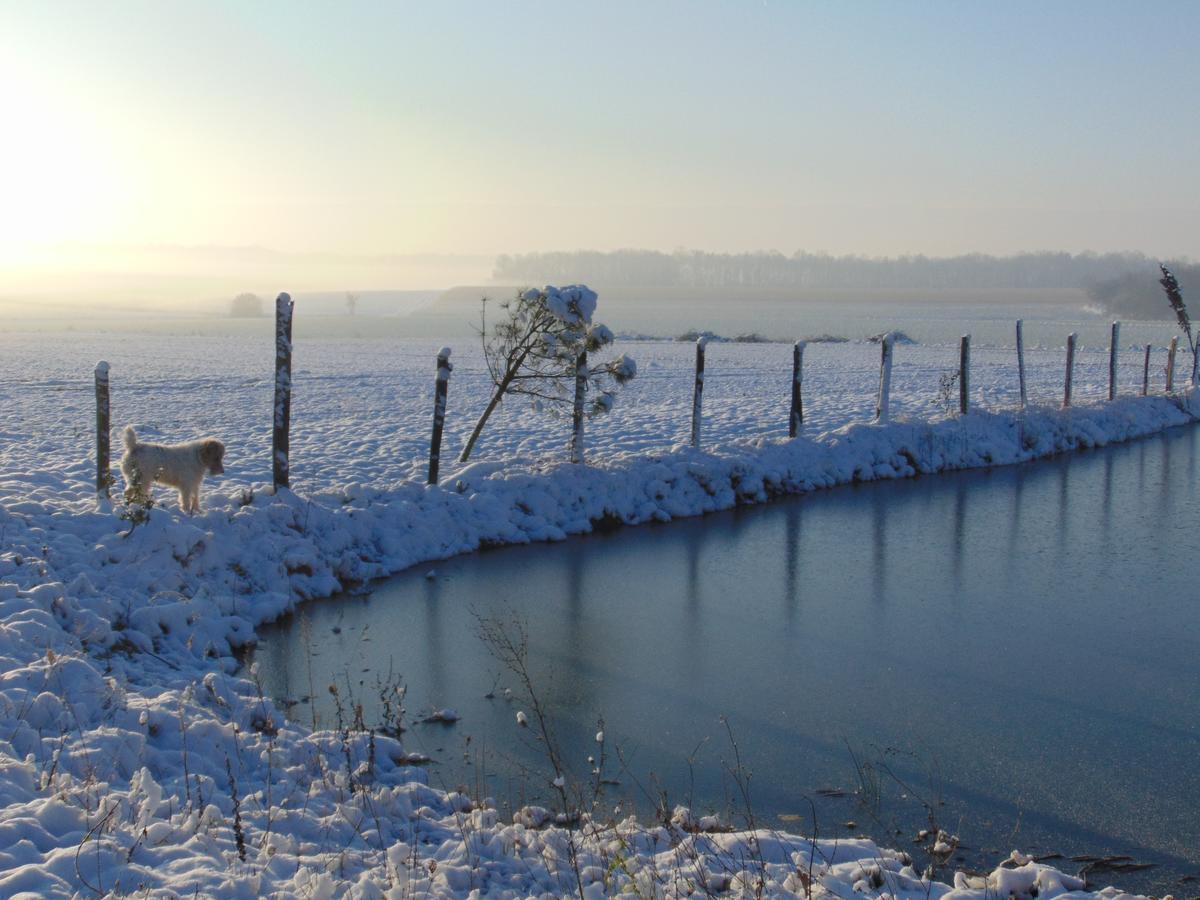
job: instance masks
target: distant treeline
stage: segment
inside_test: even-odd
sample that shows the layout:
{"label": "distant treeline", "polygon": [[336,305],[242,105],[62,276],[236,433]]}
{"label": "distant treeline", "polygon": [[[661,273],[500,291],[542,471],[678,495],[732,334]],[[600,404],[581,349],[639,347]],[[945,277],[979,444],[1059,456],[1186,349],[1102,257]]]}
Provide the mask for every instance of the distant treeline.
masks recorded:
{"label": "distant treeline", "polygon": [[[1138,319],[1171,319],[1175,317],[1159,281],[1161,274],[1156,263],[1089,285],[1088,296],[1100,307],[1115,315]],[[1185,304],[1193,321],[1200,319],[1200,265],[1184,263],[1166,262],[1179,282]]]}
{"label": "distant treeline", "polygon": [[1140,253],[1096,253],[1035,252],[1003,257],[977,254],[937,259],[920,255],[891,258],[873,258],[796,252],[790,256],[777,252],[723,254],[694,251],[661,252],[638,250],[620,250],[612,252],[583,251],[535,253],[499,256],[493,275],[497,281],[518,284],[583,282],[600,286],[763,287],[814,289],[1089,289],[1099,292],[1093,296],[1115,301],[1126,293],[1113,285],[1145,278],[1156,291],[1155,262]]}

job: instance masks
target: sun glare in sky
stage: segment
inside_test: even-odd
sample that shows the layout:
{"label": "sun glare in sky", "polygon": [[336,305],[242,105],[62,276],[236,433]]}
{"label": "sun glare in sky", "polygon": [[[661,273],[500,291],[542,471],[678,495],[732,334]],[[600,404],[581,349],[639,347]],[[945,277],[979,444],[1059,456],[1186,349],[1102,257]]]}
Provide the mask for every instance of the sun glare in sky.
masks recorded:
{"label": "sun glare in sky", "polygon": [[3,174],[3,214],[0,218],[0,249],[10,261],[16,250],[40,243],[73,239],[95,239],[109,233],[113,215],[120,208],[121,161],[109,152],[105,124],[69,94],[53,90],[48,79],[29,65],[21,66],[13,55],[0,60],[0,107],[7,122],[0,145],[0,170]]}
{"label": "sun glare in sky", "polygon": [[296,254],[479,254],[585,248],[801,249],[879,255],[1094,249],[1196,256],[1200,237],[1200,125],[1192,112],[1200,71],[1193,49],[1200,5],[1190,3],[697,3],[516,3],[11,3],[0,6],[0,103],[5,121],[0,148],[0,260],[13,272],[54,244],[263,247]]}

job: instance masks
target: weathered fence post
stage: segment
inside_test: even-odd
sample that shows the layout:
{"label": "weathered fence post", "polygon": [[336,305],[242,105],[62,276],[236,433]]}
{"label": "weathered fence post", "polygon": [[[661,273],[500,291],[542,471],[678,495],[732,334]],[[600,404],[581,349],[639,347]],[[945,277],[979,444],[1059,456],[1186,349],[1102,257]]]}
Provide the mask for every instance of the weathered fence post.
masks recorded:
{"label": "weathered fence post", "polygon": [[694,391],[691,430],[691,446],[699,449],[701,438],[702,414],[702,398],[704,383],[705,352],[707,339],[702,336],[696,342]]}
{"label": "weathered fence post", "polygon": [[1023,321],[1019,319],[1016,322],[1016,346],[1018,365],[1019,386],[1020,402],[1023,409],[1027,405],[1026,377],[1023,338]]}
{"label": "weathered fence post", "polygon": [[450,347],[443,347],[438,352],[436,365],[435,400],[427,482],[427,484],[438,484],[440,453],[444,421],[447,403],[448,384],[452,367],[449,359],[451,352]]}
{"label": "weathered fence post", "polygon": [[575,386],[572,421],[573,431],[570,448],[570,462],[575,463],[582,463],[584,455],[584,397],[587,386],[588,355],[586,351],[582,351],[577,357],[575,365]]}
{"label": "weathered fence post", "polygon": [[279,294],[276,300],[275,319],[275,376],[272,457],[273,463],[273,483],[275,490],[289,487],[289,445],[291,385],[292,333],[293,301],[287,292]]}
{"label": "weathered fence post", "polygon": [[1070,333],[1067,339],[1066,369],[1065,378],[1063,408],[1070,407],[1072,397],[1073,375],[1074,361],[1077,337],[1076,333]]}
{"label": "weathered fence post", "polygon": [[1152,344],[1147,344],[1145,349],[1143,373],[1142,396],[1147,396],[1149,387],[1149,376]]}
{"label": "weathered fence post", "polygon": [[1108,401],[1116,400],[1117,392],[1118,352],[1120,327],[1119,321],[1114,321],[1111,326],[1109,365],[1109,382]]}
{"label": "weathered fence post", "polygon": [[1176,359],[1178,339],[1176,335],[1171,338],[1168,350],[1168,359],[1166,373],[1166,393],[1172,393],[1174,389],[1174,376],[1176,365]]}
{"label": "weathered fence post", "polygon": [[962,335],[960,345],[960,368],[959,372],[960,404],[960,415],[968,415],[969,409],[970,348],[970,335]]}
{"label": "weathered fence post", "polygon": [[97,455],[96,484],[97,499],[106,499],[110,497],[111,474],[110,439],[111,430],[110,421],[109,366],[106,361],[99,361],[95,368],[96,428]]}
{"label": "weathered fence post", "polygon": [[803,353],[806,345],[806,341],[795,341],[793,348],[793,363],[791,397],[791,406],[789,420],[789,437],[796,437],[804,421],[802,389],[803,361]]}
{"label": "weathered fence post", "polygon": [[881,336],[881,364],[880,379],[875,418],[876,422],[884,422],[888,420],[893,347],[893,335],[889,332]]}

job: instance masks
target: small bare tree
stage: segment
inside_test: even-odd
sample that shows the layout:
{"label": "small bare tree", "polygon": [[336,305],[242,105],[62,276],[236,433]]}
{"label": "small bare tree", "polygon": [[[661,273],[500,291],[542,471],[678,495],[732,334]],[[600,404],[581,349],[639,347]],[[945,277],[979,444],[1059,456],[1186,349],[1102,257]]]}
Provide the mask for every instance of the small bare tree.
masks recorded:
{"label": "small bare tree", "polygon": [[[598,294],[582,284],[558,288],[551,286],[520,291],[514,299],[499,304],[505,315],[488,333],[485,315],[487,299],[482,299],[481,336],[488,371],[495,390],[460,455],[460,462],[467,461],[486,423],[506,394],[527,395],[537,403],[559,408],[572,403],[576,376],[576,365],[580,355],[612,344],[613,334],[606,326],[592,321]],[[624,353],[614,359],[588,366],[585,375],[587,387],[592,396],[588,411],[592,416],[608,412],[613,406],[617,387],[636,376],[636,363]]]}
{"label": "small bare tree", "polygon": [[1191,383],[1196,385],[1198,370],[1197,366],[1198,358],[1197,354],[1200,349],[1200,334],[1193,336],[1190,319],[1182,297],[1181,289],[1175,276],[1164,264],[1160,263],[1159,266],[1163,276],[1159,281],[1167,296],[1169,303],[1176,315],[1178,323],[1186,338],[1193,357],[1193,363],[1191,377]]}
{"label": "small bare tree", "polygon": [[230,303],[230,316],[237,318],[252,318],[264,316],[264,306],[262,298],[255,294],[246,292],[238,295]]}
{"label": "small bare tree", "polygon": [[345,294],[345,303],[348,316],[354,316],[356,313],[358,302],[358,296],[350,291]]}

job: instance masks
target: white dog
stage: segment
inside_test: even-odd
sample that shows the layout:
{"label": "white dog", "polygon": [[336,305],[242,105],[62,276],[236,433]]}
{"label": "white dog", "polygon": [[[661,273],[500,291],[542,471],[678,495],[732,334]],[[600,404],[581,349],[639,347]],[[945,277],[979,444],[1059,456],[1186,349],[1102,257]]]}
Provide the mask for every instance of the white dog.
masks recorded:
{"label": "white dog", "polygon": [[129,502],[149,499],[151,485],[155,482],[178,488],[180,507],[186,515],[200,511],[199,497],[201,484],[206,474],[219,475],[224,472],[223,459],[225,448],[221,441],[211,438],[170,445],[139,442],[133,426],[126,426],[123,435],[125,450],[120,466],[126,482],[125,499]]}

